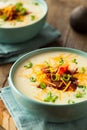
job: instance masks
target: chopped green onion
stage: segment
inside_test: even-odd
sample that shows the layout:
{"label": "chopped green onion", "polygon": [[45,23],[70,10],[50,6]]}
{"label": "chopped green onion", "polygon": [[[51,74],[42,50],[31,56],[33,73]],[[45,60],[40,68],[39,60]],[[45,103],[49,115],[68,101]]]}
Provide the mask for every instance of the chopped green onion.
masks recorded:
{"label": "chopped green onion", "polygon": [[81,70],[82,73],[86,73],[84,72],[86,71],[84,67],[82,67]]}
{"label": "chopped green onion", "polygon": [[36,6],[40,4],[37,2],[34,3]]}
{"label": "chopped green onion", "polygon": [[59,65],[62,65],[64,62],[63,58],[60,58],[59,63]]}
{"label": "chopped green onion", "polygon": [[25,15],[27,11],[26,8],[24,8],[22,3],[20,2],[16,4],[16,11],[20,12],[22,15]]}
{"label": "chopped green onion", "polygon": [[28,64],[24,66],[24,67],[28,69],[28,68],[32,68],[33,65],[32,62],[29,62]]}
{"label": "chopped green onion", "polygon": [[31,19],[32,21],[35,20],[35,15],[31,15]]}
{"label": "chopped green onion", "polygon": [[76,102],[74,101],[69,99],[68,102],[68,104],[74,104]]}
{"label": "chopped green onion", "polygon": [[76,64],[78,64],[77,59],[73,59],[72,62]]}
{"label": "chopped green onion", "polygon": [[50,67],[50,65],[46,60],[45,62],[46,66],[49,67]]}
{"label": "chopped green onion", "polygon": [[18,2],[17,4],[16,2],[16,6],[23,6],[22,2]]}
{"label": "chopped green onion", "polygon": [[19,3],[16,3],[15,8],[16,6],[16,11],[21,11],[22,7],[23,9],[23,4],[21,2],[17,2]]}
{"label": "chopped green onion", "polygon": [[58,97],[59,96],[55,95],[51,97],[51,102],[55,102]]}
{"label": "chopped green onion", "polygon": [[46,88],[46,84],[43,82],[41,82],[40,85],[41,88],[44,89]]}
{"label": "chopped green onion", "polygon": [[58,97],[57,95],[53,95],[51,94],[53,93],[49,92],[48,91],[47,96],[44,100],[46,102],[55,102]]}
{"label": "chopped green onion", "polygon": [[87,94],[85,92],[87,88],[85,85],[78,85],[78,87],[82,89],[83,93],[83,94]]}
{"label": "chopped green onion", "polygon": [[76,94],[76,98],[82,98],[83,96],[83,95],[79,90]]}
{"label": "chopped green onion", "polygon": [[6,15],[2,15],[1,17],[5,22],[7,20],[7,16]]}
{"label": "chopped green onion", "polygon": [[20,11],[22,15],[25,15],[27,12],[26,8],[21,8],[21,10]]}
{"label": "chopped green onion", "polygon": [[58,81],[59,79],[59,75],[57,74],[51,74],[51,80],[54,81]]}
{"label": "chopped green onion", "polygon": [[30,81],[32,82],[36,82],[36,78],[34,77],[30,77]]}
{"label": "chopped green onion", "polygon": [[50,102],[52,95],[52,94],[53,93],[49,92],[48,91],[47,96],[44,100],[46,102]]}
{"label": "chopped green onion", "polygon": [[69,74],[64,74],[62,78],[63,80],[67,82],[70,81],[71,75]]}
{"label": "chopped green onion", "polygon": [[86,88],[86,86],[84,85],[78,85],[79,88]]}

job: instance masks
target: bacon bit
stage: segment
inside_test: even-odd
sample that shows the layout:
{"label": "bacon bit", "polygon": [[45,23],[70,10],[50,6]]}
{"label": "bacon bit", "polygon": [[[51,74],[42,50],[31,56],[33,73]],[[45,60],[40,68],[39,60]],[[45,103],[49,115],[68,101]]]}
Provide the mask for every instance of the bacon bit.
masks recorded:
{"label": "bacon bit", "polygon": [[[69,70],[69,65],[65,66],[64,67],[62,66],[58,66],[54,69],[57,70],[53,72],[52,70],[52,72],[49,70],[54,68],[50,67],[45,67],[41,68],[42,74],[45,74],[45,78],[42,78],[42,82],[43,82],[49,87],[56,88],[58,90],[62,90],[63,92],[68,91],[75,91],[76,88],[78,84],[78,78],[73,77],[74,74],[78,73],[77,68],[73,70]],[[71,75],[70,80],[67,82],[61,77],[65,74],[67,74]],[[55,81],[54,82],[51,78],[51,75],[57,75],[55,74],[59,75],[59,78]],[[37,87],[40,88],[39,84]],[[40,80],[41,75],[38,76],[40,76],[39,78]]]}
{"label": "bacon bit", "polygon": [[66,71],[67,73],[68,67],[69,66],[62,67],[60,66],[58,69],[57,73],[61,75],[63,75]]}
{"label": "bacon bit", "polygon": [[68,91],[74,92],[76,88],[76,85],[71,83],[67,90]]}
{"label": "bacon bit", "polygon": [[43,73],[50,73],[50,71],[48,67],[45,67],[41,69]]}

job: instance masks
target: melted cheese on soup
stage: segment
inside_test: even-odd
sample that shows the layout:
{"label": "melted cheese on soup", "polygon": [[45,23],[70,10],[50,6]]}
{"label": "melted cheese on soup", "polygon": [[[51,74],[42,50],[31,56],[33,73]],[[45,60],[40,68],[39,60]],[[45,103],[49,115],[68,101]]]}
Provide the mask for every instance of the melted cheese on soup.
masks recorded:
{"label": "melted cheese on soup", "polygon": [[[0,0],[0,27],[8,28],[13,27],[19,27],[29,25],[34,23],[41,19],[44,15],[46,11],[45,10],[42,4],[39,3],[35,0]],[[23,14],[21,17],[20,14]],[[17,17],[18,15],[20,17]],[[14,19],[15,18],[16,16],[16,19]],[[25,14],[26,12],[26,16]],[[13,19],[12,18],[13,16]]]}
{"label": "melted cheese on soup", "polygon": [[62,104],[70,104],[86,100],[87,98],[87,63],[86,61],[87,59],[82,57],[82,56],[76,54],[65,52],[50,52],[48,53],[43,53],[39,55],[36,55],[31,58],[30,58],[25,61],[20,65],[18,67],[15,72],[14,77],[14,84],[20,92],[21,92],[28,97],[37,100],[41,102],[49,103]]}

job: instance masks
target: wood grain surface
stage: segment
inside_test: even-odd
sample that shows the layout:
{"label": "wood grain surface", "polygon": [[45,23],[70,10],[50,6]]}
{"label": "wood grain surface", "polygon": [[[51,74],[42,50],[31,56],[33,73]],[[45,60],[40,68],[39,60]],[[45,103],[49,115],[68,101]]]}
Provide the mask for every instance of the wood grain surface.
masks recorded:
{"label": "wood grain surface", "polygon": [[[55,41],[46,46],[43,47],[50,47],[54,46],[59,47],[59,46],[63,47],[67,47],[74,48],[82,50],[86,52],[87,50],[87,35],[82,35],[75,32],[74,32],[70,26],[69,21],[70,15],[73,9],[78,6],[81,5],[87,5],[87,0],[46,0],[47,3],[49,8],[48,12],[47,21],[51,24],[62,33],[62,35],[60,39],[58,39]],[[17,130],[17,129],[13,120],[6,108],[2,101],[0,99],[0,130],[3,130],[2,127],[6,130]],[[8,86],[8,82],[7,78],[8,80],[9,71],[12,65],[13,64],[4,64],[6,65],[1,65],[0,68],[0,88],[5,87],[7,84]]]}

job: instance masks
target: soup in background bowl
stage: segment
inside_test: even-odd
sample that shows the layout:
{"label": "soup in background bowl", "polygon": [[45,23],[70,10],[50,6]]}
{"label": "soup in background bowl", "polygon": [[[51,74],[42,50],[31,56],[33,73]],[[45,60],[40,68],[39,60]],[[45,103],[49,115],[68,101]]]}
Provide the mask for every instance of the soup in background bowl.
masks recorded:
{"label": "soup in background bowl", "polygon": [[35,116],[41,117],[42,118],[48,121],[57,122],[61,122],[73,120],[77,119],[85,115],[86,115],[87,101],[87,61],[86,63],[87,58],[87,54],[84,52],[77,50],[69,48],[60,48],[54,47],[52,48],[46,48],[33,51],[23,56],[16,62],[14,64],[10,71],[9,78],[9,82],[11,86],[12,92],[17,101],[21,104],[29,111]]}
{"label": "soup in background bowl", "polygon": [[14,43],[23,42],[32,38],[41,30],[45,23],[47,12],[48,9],[47,6],[46,2],[43,0],[7,0],[5,1],[1,0],[0,3],[0,34],[0,42],[7,43]]}

